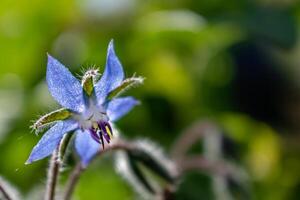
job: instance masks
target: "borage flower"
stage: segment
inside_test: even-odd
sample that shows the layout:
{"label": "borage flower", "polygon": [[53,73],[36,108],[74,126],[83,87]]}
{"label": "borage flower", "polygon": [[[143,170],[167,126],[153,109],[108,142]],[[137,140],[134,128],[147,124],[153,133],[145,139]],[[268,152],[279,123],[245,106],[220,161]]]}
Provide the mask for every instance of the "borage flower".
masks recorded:
{"label": "borage flower", "polygon": [[113,131],[111,127],[111,123],[128,113],[133,107],[139,103],[134,97],[116,97],[124,90],[132,86],[143,82],[143,78],[137,77],[132,77],[124,80],[124,74],[122,66],[114,51],[113,42],[112,40],[108,47],[107,58],[105,70],[102,76],[98,82],[95,80],[99,77],[98,70],[89,70],[83,76],[81,84],[59,61],[48,55],[48,60],[46,78],[49,90],[53,97],[63,108],[52,112],[40,118],[33,126],[34,129],[38,130],[50,124],[54,124],[43,136],[38,143],[33,149],[26,164],[32,163],[34,161],[39,160],[51,154],[59,146],[60,142],[65,134],[75,133],[75,148],[84,166],[88,164],[95,154],[105,147],[112,139],[113,135]]}

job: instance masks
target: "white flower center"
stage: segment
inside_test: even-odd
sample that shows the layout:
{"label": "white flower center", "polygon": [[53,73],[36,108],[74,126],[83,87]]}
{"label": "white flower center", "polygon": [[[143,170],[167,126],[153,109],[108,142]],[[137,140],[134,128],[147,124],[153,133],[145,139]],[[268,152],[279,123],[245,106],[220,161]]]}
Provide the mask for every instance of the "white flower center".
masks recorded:
{"label": "white flower center", "polygon": [[85,129],[89,129],[93,127],[93,124],[97,123],[101,121],[108,121],[109,119],[104,108],[93,104],[94,103],[91,103],[88,109],[87,109],[83,112],[74,116],[75,120],[77,120],[79,124],[79,127]]}

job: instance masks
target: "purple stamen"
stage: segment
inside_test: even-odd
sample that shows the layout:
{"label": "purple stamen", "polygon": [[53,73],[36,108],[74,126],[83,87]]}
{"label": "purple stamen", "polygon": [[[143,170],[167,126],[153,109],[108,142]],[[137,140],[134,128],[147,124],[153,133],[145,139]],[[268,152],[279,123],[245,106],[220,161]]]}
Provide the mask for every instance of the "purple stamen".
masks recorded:
{"label": "purple stamen", "polygon": [[104,150],[104,144],[103,137],[100,131],[100,137],[103,150]]}
{"label": "purple stamen", "polygon": [[103,135],[105,139],[108,143],[110,143],[110,139],[111,139],[107,133],[104,133]]}
{"label": "purple stamen", "polygon": [[100,121],[98,124],[101,130],[101,132],[103,135],[105,139],[109,144],[111,139],[111,138],[106,129],[106,126],[108,126],[108,129],[110,127],[108,123],[104,121]]}
{"label": "purple stamen", "polygon": [[97,130],[95,131],[92,127],[90,130],[90,133],[92,137],[96,142],[100,143],[100,138],[98,134],[97,135]]}

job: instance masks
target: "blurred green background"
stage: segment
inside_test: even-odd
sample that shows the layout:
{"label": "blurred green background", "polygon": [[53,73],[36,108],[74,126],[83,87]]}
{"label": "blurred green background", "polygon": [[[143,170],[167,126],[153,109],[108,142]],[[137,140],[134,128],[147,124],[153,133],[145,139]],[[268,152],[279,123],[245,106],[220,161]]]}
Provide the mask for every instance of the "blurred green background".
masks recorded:
{"label": "blurred green background", "polygon": [[[167,151],[179,134],[196,120],[207,118],[219,125],[231,142],[224,150],[228,158],[237,162],[246,169],[251,178],[251,191],[253,199],[273,200],[286,199],[298,199],[300,194],[300,47],[299,39],[300,19],[300,5],[298,0],[157,0],[150,1],[126,0],[53,0],[49,1],[33,0],[1,0],[0,6],[0,173],[31,200],[44,187],[47,163],[47,159],[25,166],[24,164],[32,148],[40,138],[34,135],[28,127],[39,115],[58,107],[48,92],[45,80],[47,52],[69,67],[74,74],[82,75],[82,70],[96,65],[102,72],[105,62],[107,45],[112,37],[115,41],[115,48],[128,76],[135,74],[146,77],[145,85],[127,92],[141,100],[142,104],[116,124],[127,138],[136,138],[147,137],[157,142]],[[115,173],[112,159],[105,158],[93,164],[83,175],[75,194],[78,199],[133,199],[136,195],[123,179]],[[202,177],[191,176],[183,182],[184,199],[214,199],[209,181]],[[67,167],[61,179],[64,180],[71,167]]]}

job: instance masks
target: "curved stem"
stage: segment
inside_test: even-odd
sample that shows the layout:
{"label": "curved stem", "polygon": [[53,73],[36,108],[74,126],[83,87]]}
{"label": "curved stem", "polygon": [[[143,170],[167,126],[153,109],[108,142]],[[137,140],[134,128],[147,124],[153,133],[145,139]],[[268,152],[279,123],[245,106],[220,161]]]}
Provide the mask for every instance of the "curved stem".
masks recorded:
{"label": "curved stem", "polygon": [[232,166],[230,166],[230,164],[223,161],[213,161],[209,160],[202,156],[191,156],[187,158],[186,158],[182,164],[181,165],[181,173],[183,173],[187,171],[196,170],[200,170],[204,172],[209,172],[214,174],[218,174],[222,176],[231,176],[233,172],[232,171]]}
{"label": "curved stem", "polygon": [[[121,139],[117,139],[116,141],[106,148],[101,151],[100,151],[98,155],[100,156],[108,152],[116,150],[128,150],[126,151],[132,150],[136,147],[131,143]],[[94,158],[96,158],[95,156]]]}
{"label": "curved stem", "polygon": [[54,200],[55,196],[55,191],[59,173],[59,169],[60,169],[63,158],[63,156],[64,156],[69,142],[72,135],[70,134],[65,134],[58,147],[53,153],[50,162],[50,164],[47,177],[47,183],[45,195],[45,200]]}
{"label": "curved stem", "polygon": [[73,170],[71,174],[67,184],[65,193],[63,199],[66,200],[70,200],[70,199],[72,195],[76,185],[82,172],[84,169],[81,164],[82,163],[78,163],[74,169]]}
{"label": "curved stem", "polygon": [[181,175],[189,171],[198,170],[215,175],[218,175],[224,177],[229,177],[235,180],[244,181],[248,180],[247,179],[247,174],[239,167],[233,163],[225,161],[226,160],[217,160],[213,161],[208,159],[203,156],[190,156],[182,160],[182,164],[177,164],[181,167],[179,167],[179,172]]}
{"label": "curved stem", "polygon": [[12,200],[12,199],[8,193],[0,183],[0,193],[2,193],[2,194],[4,198],[4,199],[8,200]]}
{"label": "curved stem", "polygon": [[[77,184],[80,177],[80,176],[85,169],[81,164],[82,163],[78,163],[75,167],[71,173],[70,177],[69,177],[63,198],[65,200],[70,200],[71,197]],[[127,150],[131,150],[134,148],[133,144],[130,143],[120,139],[117,139],[119,140],[115,142],[111,144],[111,145],[99,152],[98,156],[100,156],[108,152],[115,150],[121,150],[119,149]],[[95,155],[94,160],[96,157]]]}
{"label": "curved stem", "polygon": [[176,141],[173,146],[171,150],[171,154],[174,159],[176,160],[180,160],[184,158],[187,151],[196,143],[212,130],[217,129],[215,125],[211,122],[207,120],[205,121],[198,121],[192,125],[192,126],[185,130],[182,134]]}
{"label": "curved stem", "polygon": [[58,148],[52,155],[50,162],[50,164],[47,177],[47,183],[45,195],[45,200],[54,200],[55,194],[55,189],[58,175],[59,171],[60,164],[58,161]]}

